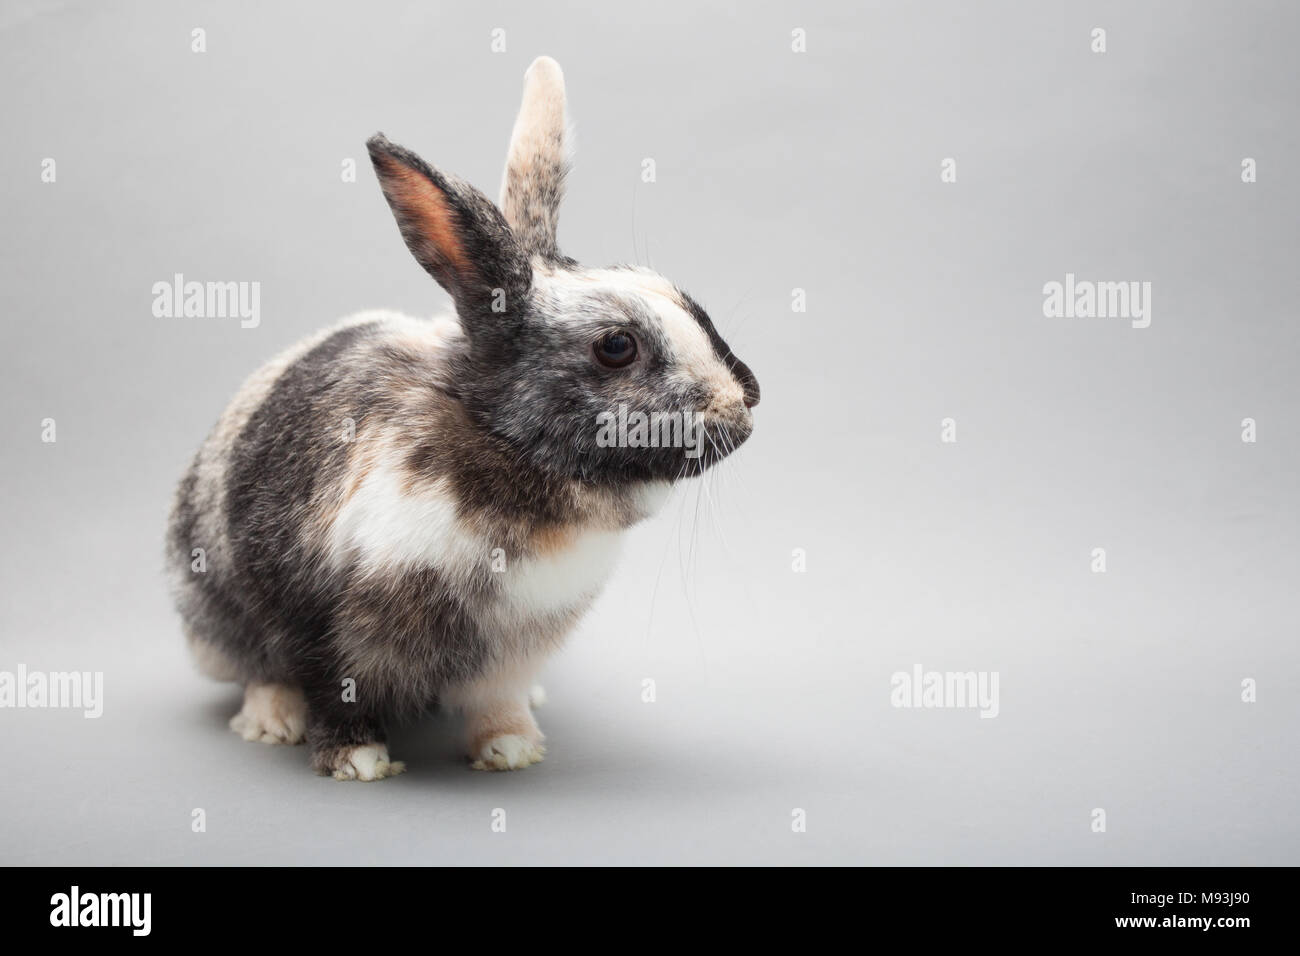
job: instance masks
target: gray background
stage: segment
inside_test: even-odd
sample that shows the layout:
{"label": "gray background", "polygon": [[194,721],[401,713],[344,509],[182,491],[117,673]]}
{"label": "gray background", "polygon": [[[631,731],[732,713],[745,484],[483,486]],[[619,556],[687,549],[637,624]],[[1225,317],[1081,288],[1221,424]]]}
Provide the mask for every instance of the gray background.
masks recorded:
{"label": "gray background", "polygon": [[[0,13],[2,429],[0,669],[103,670],[106,713],[0,710],[0,863],[860,863],[1297,864],[1297,649],[1297,51],[1300,13],[1285,3],[395,4],[10,3]],[[559,237],[584,262],[649,261],[703,301],[764,387],[755,437],[702,488],[685,486],[658,519],[636,530],[610,588],[547,674],[547,762],[513,775],[468,772],[446,719],[401,730],[391,748],[412,770],[380,785],[341,784],[309,774],[304,750],[246,744],[225,728],[239,693],[193,674],[161,574],[161,539],[171,488],[240,379],[281,347],[355,309],[382,306],[430,315],[447,300],[405,252],[364,157],[363,140],[377,129],[495,195],[525,67],[542,52],[564,65],[579,151]],[[233,319],[154,319],[151,286],[178,271],[193,279],[262,282],[262,326],[246,331]],[[919,662],[927,669],[998,671],[1002,714],[891,708],[888,677]],[[1153,282],[1153,323],[1042,317],[1042,287],[1065,275]],[[939,182],[940,159],[958,159],[958,183]],[[1089,52],[1092,27],[1108,29],[1108,53]],[[1240,183],[1244,156],[1258,159],[1259,183]],[[958,443],[939,443],[942,418],[958,420]],[[491,28],[507,29],[507,53],[489,52]],[[208,52],[190,53],[192,27],[207,29]],[[40,183],[42,158],[57,159],[58,183]],[[1090,573],[1092,548],[1107,549],[1108,573]],[[808,53],[790,52],[792,28],[808,30]],[[58,420],[57,444],[40,442],[42,418]],[[1260,423],[1256,445],[1239,440],[1245,416]],[[658,182],[639,183],[642,158],[656,159]],[[358,182],[339,181],[345,157],[359,160]],[[791,573],[791,549],[807,549],[807,573]],[[1239,700],[1245,677],[1259,681],[1258,703]],[[1090,832],[1094,807],[1108,811],[1108,832]],[[791,312],[792,288],[807,290],[808,312]],[[505,835],[488,827],[495,807],[509,813]],[[807,833],[790,831],[794,807],[808,811]],[[194,807],[207,811],[207,833],[190,832]],[[657,681],[657,703],[641,702],[642,679]]]}

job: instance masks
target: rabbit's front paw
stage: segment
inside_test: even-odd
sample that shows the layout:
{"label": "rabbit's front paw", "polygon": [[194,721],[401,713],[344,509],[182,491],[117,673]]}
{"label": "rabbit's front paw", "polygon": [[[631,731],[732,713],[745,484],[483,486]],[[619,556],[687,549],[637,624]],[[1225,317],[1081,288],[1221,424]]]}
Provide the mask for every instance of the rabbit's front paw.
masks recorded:
{"label": "rabbit's front paw", "polygon": [[337,747],[318,755],[314,762],[318,773],[330,774],[337,780],[373,781],[395,776],[406,770],[404,762],[390,760],[386,746],[380,742],[361,745]]}
{"label": "rabbit's front paw", "polygon": [[307,704],[301,689],[281,684],[250,684],[246,687],[243,708],[229,722],[229,727],[247,741],[258,741],[270,744],[298,744],[304,740],[307,720]]}
{"label": "rabbit's front paw", "polygon": [[519,735],[502,735],[483,741],[471,751],[472,769],[481,770],[511,770],[520,769],[542,761],[546,749],[541,743]]}

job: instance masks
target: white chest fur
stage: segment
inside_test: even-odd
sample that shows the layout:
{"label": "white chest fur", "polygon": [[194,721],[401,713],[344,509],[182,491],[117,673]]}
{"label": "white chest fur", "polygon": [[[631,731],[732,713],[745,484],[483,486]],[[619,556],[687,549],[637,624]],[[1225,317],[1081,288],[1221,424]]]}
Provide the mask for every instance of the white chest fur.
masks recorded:
{"label": "white chest fur", "polygon": [[522,617],[535,617],[564,612],[583,605],[595,598],[613,570],[623,537],[623,531],[590,530],[578,534],[563,546],[544,554],[523,558],[511,564],[507,557],[502,571],[498,572],[501,601],[508,613]]}
{"label": "white chest fur", "polygon": [[[613,570],[624,532],[620,530],[592,529],[577,531],[527,555],[512,555],[499,543],[475,531],[459,518],[455,500],[446,484],[436,484],[416,492],[408,491],[393,470],[383,466],[373,469],[337,513],[326,538],[332,562],[339,568],[353,562],[376,573],[433,568],[455,589],[481,593],[483,583],[488,582],[502,616],[514,625],[579,608],[595,598]],[[638,519],[656,511],[667,495],[668,485],[658,483],[637,489],[633,506]]]}

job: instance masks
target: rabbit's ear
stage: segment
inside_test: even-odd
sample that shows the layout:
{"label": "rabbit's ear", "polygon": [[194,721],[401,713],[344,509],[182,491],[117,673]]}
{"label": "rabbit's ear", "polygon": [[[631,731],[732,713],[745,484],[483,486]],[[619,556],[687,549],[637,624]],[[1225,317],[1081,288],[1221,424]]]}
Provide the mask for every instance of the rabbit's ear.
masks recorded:
{"label": "rabbit's ear", "polygon": [[566,106],[564,80],[559,64],[552,58],[543,56],[536,59],[525,74],[523,100],[513,129],[501,192],[500,205],[506,219],[528,254],[550,259],[558,258],[556,235],[559,209],[569,162],[566,144]]}
{"label": "rabbit's ear", "polygon": [[482,193],[457,178],[440,173],[411,152],[377,134],[366,143],[382,189],[393,212],[404,240],[415,258],[454,298],[462,315],[488,307],[498,313],[513,310],[513,303],[525,296],[532,281],[529,261],[498,209]]}

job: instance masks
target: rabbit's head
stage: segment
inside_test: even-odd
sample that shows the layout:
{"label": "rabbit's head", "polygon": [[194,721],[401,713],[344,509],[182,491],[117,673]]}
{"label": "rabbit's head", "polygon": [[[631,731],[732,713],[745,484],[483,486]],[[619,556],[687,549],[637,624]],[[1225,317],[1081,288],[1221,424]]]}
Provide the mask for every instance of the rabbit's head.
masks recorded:
{"label": "rabbit's head", "polygon": [[474,421],[543,468],[566,476],[603,484],[672,479],[698,473],[729,453],[749,436],[760,389],[752,372],[728,347],[701,306],[661,275],[639,267],[588,268],[559,253],[555,229],[568,165],[563,77],[557,63],[543,56],[526,73],[523,103],[513,130],[499,208],[473,186],[428,166],[418,156],[376,134],[367,145],[384,193],[412,255],[452,295],[465,341],[452,366],[452,387]]}

